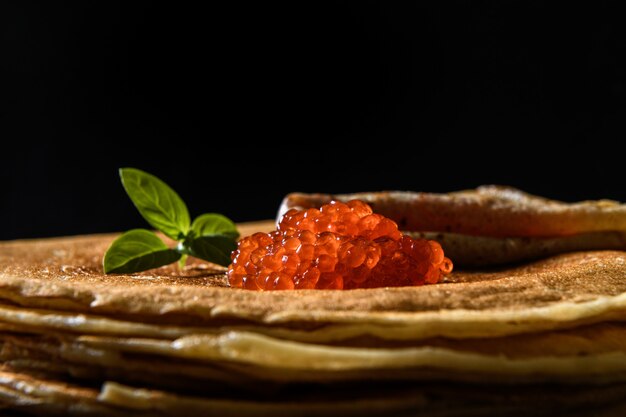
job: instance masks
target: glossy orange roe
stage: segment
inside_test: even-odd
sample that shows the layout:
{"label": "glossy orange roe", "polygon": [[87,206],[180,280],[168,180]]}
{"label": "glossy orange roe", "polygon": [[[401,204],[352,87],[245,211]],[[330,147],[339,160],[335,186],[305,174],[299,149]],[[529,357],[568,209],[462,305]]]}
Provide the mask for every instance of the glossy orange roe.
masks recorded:
{"label": "glossy orange roe", "polygon": [[334,201],[317,209],[310,209],[303,211],[292,209],[283,216],[276,231],[269,233],[257,233],[242,239],[231,256],[232,262],[228,269],[229,286],[254,290],[322,289],[345,289],[420,285],[437,283],[452,270],[452,262],[445,256],[438,242],[422,239],[413,239],[399,232],[396,222],[373,212],[367,204],[357,199],[346,203]]}

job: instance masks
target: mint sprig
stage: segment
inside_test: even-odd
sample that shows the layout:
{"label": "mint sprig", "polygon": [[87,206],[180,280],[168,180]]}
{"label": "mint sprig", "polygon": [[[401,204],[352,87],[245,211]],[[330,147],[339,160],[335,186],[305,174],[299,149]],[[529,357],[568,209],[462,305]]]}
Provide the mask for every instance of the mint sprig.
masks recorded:
{"label": "mint sprig", "polygon": [[154,232],[144,229],[136,229],[126,232],[114,241],[104,255],[103,263],[104,273],[133,273],[155,268],[179,261],[179,266],[183,268],[188,255],[221,265],[226,266],[230,263],[230,253],[237,248],[236,240],[239,236],[236,226],[231,220],[221,214],[213,213],[202,214],[192,222],[186,205],[177,193],[163,181],[150,174],[135,168],[121,168],[119,172],[122,183],[128,195],[141,215],[150,225],[178,243],[175,247],[169,248]]}
{"label": "mint sprig", "polygon": [[161,180],[150,174],[134,168],[123,168],[119,170],[123,187],[140,213],[149,224],[174,240],[178,240],[186,235],[190,227],[190,217],[187,207],[184,202],[174,190]]}

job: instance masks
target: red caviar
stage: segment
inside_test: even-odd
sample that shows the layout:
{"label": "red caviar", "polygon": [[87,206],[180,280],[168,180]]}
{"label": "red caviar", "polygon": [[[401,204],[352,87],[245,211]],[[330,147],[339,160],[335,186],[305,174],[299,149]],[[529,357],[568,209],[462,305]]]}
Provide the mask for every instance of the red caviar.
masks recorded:
{"label": "red caviar", "polygon": [[373,212],[369,205],[359,200],[353,200],[346,203],[334,201],[318,209],[290,210],[283,216],[275,232],[267,233],[256,233],[242,239],[231,256],[232,262],[228,269],[229,286],[254,290],[321,289],[345,289],[402,286],[414,286],[437,283],[453,269],[452,261],[445,257],[439,242],[430,240],[410,238],[399,231],[396,223],[391,220]]}

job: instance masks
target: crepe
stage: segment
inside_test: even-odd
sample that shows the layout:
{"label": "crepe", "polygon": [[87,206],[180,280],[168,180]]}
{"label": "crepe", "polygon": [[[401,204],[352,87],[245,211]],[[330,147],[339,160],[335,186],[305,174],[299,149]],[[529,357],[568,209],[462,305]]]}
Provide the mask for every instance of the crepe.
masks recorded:
{"label": "crepe", "polygon": [[371,205],[374,211],[396,221],[401,230],[449,232],[482,236],[505,237],[545,237],[564,236],[581,233],[608,231],[626,231],[626,205],[610,200],[586,201],[575,203],[567,203],[532,195],[511,187],[497,186],[481,186],[474,190],[467,190],[443,194],[394,191],[329,195],[331,194],[314,194],[292,193],[285,197],[279,210],[279,218],[287,210],[293,208],[303,209],[318,207],[335,199],[342,201],[360,199]]}
{"label": "crepe", "polygon": [[[569,253],[513,267],[466,270],[458,267],[442,284],[414,287],[335,291],[313,290],[258,292],[229,288],[222,267],[195,260],[182,271],[170,266],[137,274],[102,274],[101,258],[115,234],[0,242],[0,405],[38,415],[258,415],[430,415],[434,416],[578,414],[612,415],[626,411],[626,279],[626,252],[617,250]],[[243,233],[269,227],[267,222],[245,226]]]}
{"label": "crepe", "polygon": [[454,259],[454,265],[476,267],[490,265],[510,264],[535,259],[543,258],[562,253],[586,250],[617,249],[626,250],[626,232],[613,232],[594,232],[549,238],[513,237],[501,238],[482,236],[474,236],[455,233],[437,232],[404,232],[412,237],[435,240],[441,244],[447,257]]}
{"label": "crepe", "polygon": [[[64,341],[81,334],[70,345],[88,352],[105,349],[92,355],[111,362],[119,352],[130,352],[203,362],[212,366],[225,363],[245,367],[236,371],[257,377],[262,374],[277,380],[359,379],[366,373],[384,378],[391,373],[412,378],[432,377],[461,379],[475,372],[521,380],[547,380],[595,377],[599,380],[623,379],[626,348],[614,341],[626,340],[621,322],[626,316],[626,253],[617,251],[588,252],[564,255],[516,268],[488,271],[454,272],[444,284],[422,287],[337,291],[254,292],[223,287],[223,275],[209,266],[192,265],[188,271],[202,271],[206,274],[182,279],[170,267],[135,275],[102,275],[99,257],[112,235],[4,243],[4,270],[0,274],[0,297],[10,304],[0,305],[0,320],[7,332],[47,335],[66,334]],[[590,336],[581,336],[585,325],[597,323]],[[579,347],[573,340],[595,340]],[[567,347],[580,350],[563,350],[563,337]]]}
{"label": "crepe", "polygon": [[9,370],[1,370],[0,375],[0,391],[5,395],[0,395],[3,402],[14,408],[30,413],[42,415],[62,416],[68,414],[90,416],[130,416],[131,414],[120,409],[116,406],[98,403],[97,398],[98,394],[95,390],[49,379],[45,377],[21,373],[16,373]]}
{"label": "crepe", "polygon": [[444,284],[416,287],[337,291],[254,292],[227,288],[223,273],[205,264],[195,264],[180,275],[172,266],[134,275],[102,275],[100,263],[102,253],[114,237],[109,235],[4,243],[0,244],[0,298],[20,306],[79,312],[88,312],[145,323],[198,325],[205,326],[257,325],[286,332],[282,337],[289,338],[289,330],[295,334],[311,331],[328,340],[346,335],[372,334],[392,339],[415,339],[437,336],[458,337],[480,337],[568,327],[583,324],[623,318],[626,307],[626,253],[622,251],[604,251],[572,253],[512,268],[484,271],[455,271]]}
{"label": "crepe", "polygon": [[506,264],[540,258],[560,253],[583,250],[612,249],[626,250],[626,205],[614,201],[606,200],[566,203],[535,196],[510,187],[494,186],[483,186],[476,189],[443,194],[391,191],[334,195],[293,193],[285,196],[278,213],[277,220],[290,208],[305,209],[319,207],[334,199],[341,201],[360,199],[369,203],[375,211],[397,222],[400,228],[412,236],[433,239],[441,244],[447,256],[458,266],[476,266]]}
{"label": "crepe", "polygon": [[[23,349],[78,365],[96,365],[110,371],[116,369],[136,372],[146,367],[147,356],[162,363],[162,367],[146,370],[153,376],[183,375],[192,379],[244,386],[246,378],[278,382],[358,381],[363,378],[421,380],[428,379],[467,381],[496,380],[514,382],[542,381],[587,382],[608,382],[626,380],[626,325],[605,323],[569,330],[498,338],[462,340],[438,338],[403,344],[379,343],[375,340],[355,340],[346,345],[326,345],[288,341],[258,334],[254,332],[232,331],[215,334],[190,335],[173,340],[86,335],[48,334],[39,330],[32,330],[30,335],[22,328],[14,334],[1,334],[0,338],[5,344],[3,360],[18,361],[26,356],[22,353],[14,354],[15,350]],[[178,368],[169,365],[176,361]]]}
{"label": "crepe", "polygon": [[484,385],[476,386],[431,384],[411,387],[391,386],[391,392],[381,387],[377,391],[360,390],[366,396],[358,396],[359,391],[353,388],[344,390],[342,399],[326,400],[314,397],[296,402],[288,400],[236,400],[194,396],[110,382],[106,382],[100,389],[81,387],[75,384],[57,381],[44,374],[35,374],[9,369],[0,373],[0,401],[12,408],[42,415],[125,416],[172,416],[189,415],[222,416],[371,416],[389,415],[400,416],[428,415],[437,417],[448,416],[491,416],[496,415],[519,416],[535,415],[544,416],[564,415],[573,416],[617,416],[626,411],[623,401],[626,391],[626,385],[619,384],[608,387],[604,386],[584,385],[563,387],[552,385],[542,385],[523,387]]}

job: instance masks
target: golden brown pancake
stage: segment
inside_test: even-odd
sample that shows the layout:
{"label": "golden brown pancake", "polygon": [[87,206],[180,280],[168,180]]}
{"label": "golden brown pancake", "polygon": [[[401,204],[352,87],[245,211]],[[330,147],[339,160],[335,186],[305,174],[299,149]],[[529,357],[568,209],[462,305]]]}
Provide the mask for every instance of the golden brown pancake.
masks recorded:
{"label": "golden brown pancake", "polygon": [[[435,416],[555,414],[584,415],[591,409],[599,416],[623,412],[626,374],[626,313],[626,251],[588,251],[561,255],[513,267],[454,271],[443,284],[419,287],[337,291],[317,290],[258,292],[227,288],[223,268],[196,260],[180,272],[173,265],[137,274],[103,275],[101,267],[102,256],[115,235],[97,235],[0,243],[0,394],[0,404],[39,415],[218,415],[413,415],[421,413]],[[544,385],[547,380],[570,385]]]}
{"label": "golden brown pancake", "polygon": [[[179,376],[191,381],[212,381],[242,388],[246,386],[246,379],[285,382],[332,381],[352,381],[364,378],[421,380],[428,379],[472,381],[495,380],[522,382],[534,381],[601,382],[626,380],[626,325],[619,323],[602,323],[573,329],[493,338],[465,339],[434,338],[408,343],[392,343],[371,338],[354,339],[338,345],[293,342],[260,335],[256,332],[226,331],[214,334],[191,334],[175,339],[68,334],[57,331],[49,333],[44,329],[17,328],[0,333],[0,341],[4,343],[0,358],[13,366],[21,365],[25,359],[36,360],[51,358],[77,366],[88,366],[107,371],[109,375],[141,372],[152,379]],[[161,364],[158,368],[149,367],[149,357]]]}
{"label": "golden brown pancake", "polygon": [[[0,298],[22,306],[95,313],[160,324],[219,325],[260,323],[299,330],[318,330],[332,338],[348,333],[386,333],[389,338],[416,339],[435,336],[470,337],[509,334],[624,318],[626,307],[626,253],[622,251],[601,251],[572,253],[506,269],[463,271],[454,271],[443,284],[416,287],[339,291],[327,290],[256,292],[228,288],[221,268],[197,262],[181,273],[171,266],[133,275],[103,275],[101,257],[114,235],[94,236],[0,243]],[[335,330],[328,325],[340,326]]]}
{"label": "golden brown pancake", "polygon": [[480,385],[474,386],[435,383],[412,386],[391,385],[388,390],[382,385],[374,389],[344,387],[339,398],[321,399],[314,396],[296,402],[288,399],[276,400],[223,399],[170,392],[106,381],[101,387],[84,387],[56,380],[45,374],[6,369],[0,372],[0,404],[35,415],[122,416],[179,416],[184,415],[227,416],[375,416],[388,415],[401,416],[427,415],[436,417],[451,416],[491,416],[495,415],[522,416],[532,415],[545,416],[565,415],[572,416],[619,416],[626,410],[624,402],[626,384],[616,384],[609,386],[583,384],[564,387],[556,385],[515,386],[499,385]]}
{"label": "golden brown pancake", "polygon": [[494,186],[483,186],[476,189],[443,194],[393,191],[333,195],[293,193],[283,199],[277,219],[289,209],[305,209],[318,207],[332,200],[348,201],[355,198],[368,202],[375,211],[397,222],[400,228],[411,235],[436,240],[441,244],[447,256],[458,266],[478,266],[503,264],[531,260],[571,251],[607,249],[626,250],[626,205],[607,200],[566,203],[528,194],[510,187]]}
{"label": "golden brown pancake", "polygon": [[474,190],[468,190],[444,194],[394,191],[331,195],[327,194],[313,194],[293,193],[285,196],[279,211],[279,217],[290,208],[318,208],[334,199],[341,201],[360,199],[370,204],[375,212],[390,218],[399,224],[400,230],[447,232],[481,236],[504,237],[547,237],[566,236],[581,233],[608,231],[626,231],[626,205],[610,200],[588,201],[573,203],[567,203],[532,195],[514,188],[493,185],[480,187]]}
{"label": "golden brown pancake", "polygon": [[404,232],[415,238],[422,238],[435,240],[440,243],[447,257],[454,260],[454,264],[458,267],[478,267],[492,265],[510,264],[537,259],[568,252],[610,249],[617,250],[626,250],[626,232],[607,231],[583,233],[568,236],[550,237],[508,237],[504,238],[467,235],[455,233],[437,232]]}

